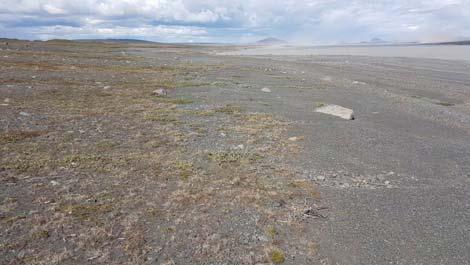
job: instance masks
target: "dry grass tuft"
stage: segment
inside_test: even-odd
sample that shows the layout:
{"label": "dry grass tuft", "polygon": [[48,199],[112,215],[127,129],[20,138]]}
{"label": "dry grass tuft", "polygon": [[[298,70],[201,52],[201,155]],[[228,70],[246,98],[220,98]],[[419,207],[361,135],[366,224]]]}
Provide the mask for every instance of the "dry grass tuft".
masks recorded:
{"label": "dry grass tuft", "polygon": [[0,144],[14,143],[27,139],[38,137],[47,133],[46,131],[9,131],[11,132],[6,132],[0,133]]}
{"label": "dry grass tuft", "polygon": [[239,106],[230,105],[226,105],[226,106],[216,109],[215,111],[219,113],[230,114],[239,114],[243,111],[242,110]]}
{"label": "dry grass tuft", "polygon": [[280,264],[284,263],[285,259],[285,257],[284,252],[278,249],[274,249],[269,252],[269,254],[270,260],[275,264]]}
{"label": "dry grass tuft", "polygon": [[60,211],[69,215],[78,220],[83,221],[91,221],[96,222],[101,216],[110,212],[114,209],[111,204],[93,204],[84,204],[66,205],[60,208]]}
{"label": "dry grass tuft", "polygon": [[241,164],[246,163],[255,162],[263,158],[260,154],[240,151],[231,150],[233,151],[224,152],[226,151],[213,152],[209,153],[208,156],[209,160],[216,162],[220,164],[229,163],[236,163]]}

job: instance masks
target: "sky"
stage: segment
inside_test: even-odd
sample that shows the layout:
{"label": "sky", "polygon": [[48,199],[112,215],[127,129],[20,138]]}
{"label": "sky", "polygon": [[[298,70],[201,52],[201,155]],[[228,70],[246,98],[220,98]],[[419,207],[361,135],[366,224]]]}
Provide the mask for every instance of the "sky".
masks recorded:
{"label": "sky", "polygon": [[470,39],[470,0],[365,0],[361,1],[347,0],[229,0],[222,1],[210,0],[0,0],[0,37],[43,40],[59,38],[66,39],[107,38],[132,38],[166,42],[206,42],[229,43],[250,43],[266,37],[275,37],[299,44],[325,44],[358,42],[378,38],[389,41],[409,41],[432,42]]}

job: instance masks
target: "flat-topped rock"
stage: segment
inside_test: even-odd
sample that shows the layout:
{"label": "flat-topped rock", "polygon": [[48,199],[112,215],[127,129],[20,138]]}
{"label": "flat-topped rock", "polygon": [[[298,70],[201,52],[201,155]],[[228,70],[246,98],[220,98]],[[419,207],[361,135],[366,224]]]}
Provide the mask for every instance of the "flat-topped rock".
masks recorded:
{"label": "flat-topped rock", "polygon": [[330,104],[332,105],[326,105],[316,108],[315,111],[316,112],[327,114],[339,117],[348,120],[354,120],[354,113],[352,109],[346,108],[338,105],[334,105]]}

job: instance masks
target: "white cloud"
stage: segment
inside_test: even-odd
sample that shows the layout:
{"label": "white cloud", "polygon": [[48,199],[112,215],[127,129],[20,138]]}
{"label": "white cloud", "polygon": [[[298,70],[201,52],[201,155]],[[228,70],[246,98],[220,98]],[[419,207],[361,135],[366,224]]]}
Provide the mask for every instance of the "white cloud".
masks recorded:
{"label": "white cloud", "polygon": [[47,4],[43,6],[43,9],[48,13],[52,15],[65,15],[66,13],[66,11],[53,5]]}
{"label": "white cloud", "polygon": [[[178,39],[187,40],[192,36],[217,41],[258,38],[271,35],[283,38],[313,42],[344,41],[358,41],[375,37],[393,40],[420,40],[438,36],[444,39],[450,39],[462,36],[470,37],[470,0],[379,0],[375,1],[361,0],[286,0],[282,1],[264,0],[235,0],[229,1],[207,0],[37,0],[1,0],[0,5],[0,33],[33,38],[41,31],[41,36],[70,37],[101,34],[106,35],[122,35],[163,40]],[[50,29],[54,34],[45,32]]]}

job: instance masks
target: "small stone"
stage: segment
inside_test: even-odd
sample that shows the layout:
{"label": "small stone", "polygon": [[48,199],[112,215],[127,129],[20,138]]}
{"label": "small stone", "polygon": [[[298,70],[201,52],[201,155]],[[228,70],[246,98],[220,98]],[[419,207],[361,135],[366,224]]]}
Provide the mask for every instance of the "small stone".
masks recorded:
{"label": "small stone", "polygon": [[31,116],[29,113],[25,112],[21,111],[23,112],[18,113],[22,116],[26,116],[25,117]]}
{"label": "small stone", "polygon": [[233,148],[236,150],[243,150],[244,149],[244,145],[242,144],[238,145]]}
{"label": "small stone", "polygon": [[106,90],[110,88],[110,86],[104,86],[103,89]]}
{"label": "small stone", "polygon": [[388,180],[384,182],[385,185],[389,185],[390,184],[390,180],[389,182]]}
{"label": "small stone", "polygon": [[384,181],[384,176],[382,175],[377,175],[376,178],[377,181]]}
{"label": "small stone", "polygon": [[258,241],[263,242],[267,242],[270,240],[264,235],[258,235],[257,238]]}
{"label": "small stone", "polygon": [[269,93],[271,92],[271,89],[267,87],[265,87],[261,89],[262,92]]}
{"label": "small stone", "polygon": [[4,101],[5,103],[9,103],[11,101],[10,98],[5,98]]}
{"label": "small stone", "polygon": [[289,141],[293,141],[294,142],[299,140],[299,137],[294,137],[296,136],[288,138]]}
{"label": "small stone", "polygon": [[17,257],[20,259],[23,259],[25,256],[25,252],[26,251],[22,250],[18,253]]}
{"label": "small stone", "polygon": [[232,179],[231,184],[234,185],[239,185],[241,181],[242,180],[238,177],[234,177],[236,178]]}
{"label": "small stone", "polygon": [[315,179],[318,181],[324,181],[325,179],[325,177],[321,175],[318,176],[317,175]]}
{"label": "small stone", "polygon": [[60,184],[59,182],[53,180],[51,182],[50,180],[50,184],[53,186],[56,186]]}
{"label": "small stone", "polygon": [[284,200],[281,200],[273,202],[273,207],[280,208],[278,207],[283,207],[285,205],[285,201]]}
{"label": "small stone", "polygon": [[152,92],[152,95],[159,97],[162,97],[167,96],[167,93],[166,89],[162,88],[158,89],[157,89]]}
{"label": "small stone", "polygon": [[358,85],[364,85],[367,83],[360,81],[354,81],[351,83]]}

